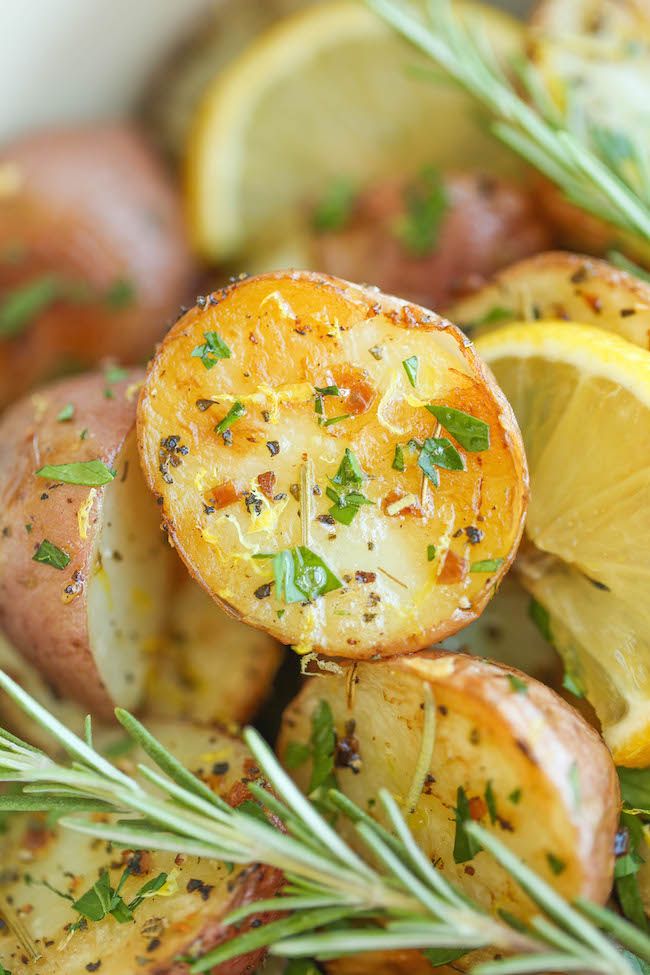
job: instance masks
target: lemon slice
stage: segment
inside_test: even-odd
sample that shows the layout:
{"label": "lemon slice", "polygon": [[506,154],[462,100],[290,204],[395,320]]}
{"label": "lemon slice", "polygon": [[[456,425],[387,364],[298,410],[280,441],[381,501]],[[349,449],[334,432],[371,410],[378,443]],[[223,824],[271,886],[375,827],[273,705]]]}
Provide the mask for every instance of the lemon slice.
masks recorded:
{"label": "lemon slice", "polygon": [[[200,103],[188,142],[186,166],[186,193],[190,225],[197,248],[207,259],[222,260],[238,255],[252,242],[258,247],[282,239],[308,209],[303,206],[318,199],[341,176],[359,183],[399,172],[410,174],[426,163],[454,167],[476,158],[487,171],[505,172],[520,164],[477,124],[475,103],[446,80],[417,77],[410,69],[422,67],[431,75],[431,64],[358,2],[323,3],[286,18],[265,32],[211,84]],[[522,27],[508,16],[478,4],[465,4],[466,15],[476,22],[484,41],[504,58],[520,48]]]}
{"label": "lemon slice", "polygon": [[534,325],[516,323],[484,336],[476,346],[493,370],[515,411],[524,438],[531,476],[531,495],[526,536],[531,544],[518,563],[525,585],[549,612],[552,636],[576,684],[582,685],[600,718],[606,739],[618,764],[650,765],[650,601],[648,597],[650,574],[650,353],[612,334],[584,325],[549,322]]}

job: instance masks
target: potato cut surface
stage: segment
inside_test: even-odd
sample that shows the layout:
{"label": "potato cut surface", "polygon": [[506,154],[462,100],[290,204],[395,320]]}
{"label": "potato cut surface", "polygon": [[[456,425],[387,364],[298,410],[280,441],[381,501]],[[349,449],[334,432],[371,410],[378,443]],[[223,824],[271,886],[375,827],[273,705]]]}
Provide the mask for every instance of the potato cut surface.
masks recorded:
{"label": "potato cut surface", "polygon": [[527,495],[527,476],[519,432],[507,403],[461,332],[429,311],[338,280],[306,272],[286,272],[244,280],[205,299],[173,327],[151,367],[141,395],[138,420],[141,457],[151,488],[160,499],[165,525],[184,561],[203,586],[230,612],[304,652],[314,649],[341,656],[389,655],[420,648],[459,629],[478,615],[509,565],[520,536]]}
{"label": "potato cut surface", "polygon": [[[524,894],[488,853],[473,849],[455,820],[476,821],[505,842],[509,848],[570,900],[579,895],[602,901],[609,895],[613,865],[613,839],[617,824],[619,794],[615,768],[597,733],[555,693],[520,672],[462,655],[429,652],[392,660],[347,664],[340,675],[314,677],[285,712],[278,753],[301,788],[311,790],[312,762],[298,746],[311,745],[313,716],[319,711],[322,741],[323,707],[329,705],[336,737],[332,766],[339,788],[370,814],[381,817],[379,790],[386,787],[402,808],[419,845],[443,874],[490,911],[504,908],[524,918],[534,910]],[[432,737],[424,732],[427,709],[435,709],[435,729]]]}
{"label": "potato cut surface", "polygon": [[283,648],[264,632],[255,630],[225,614],[188,574],[179,560],[179,579],[168,602],[166,622],[160,648],[156,654],[150,672],[144,703],[144,713],[163,719],[185,718],[199,724],[241,723],[250,719],[273,688],[273,680],[282,660]]}
{"label": "potato cut surface", "polygon": [[[126,851],[97,839],[48,824],[44,814],[12,815],[0,847],[3,869],[0,878],[0,914],[7,926],[0,926],[0,963],[15,975],[86,975],[87,971],[107,975],[128,975],[141,970],[162,975],[187,975],[190,965],[181,959],[196,958],[236,933],[222,922],[238,905],[274,895],[282,882],[279,872],[259,864],[233,866],[170,852]],[[243,744],[221,732],[201,730],[189,724],[168,722],[148,727],[187,766],[216,792],[235,806],[249,795],[245,784],[255,777],[252,758]],[[116,889],[128,865],[131,869],[120,894],[129,905],[146,883],[158,887],[132,909],[133,920],[122,924],[109,914],[70,934],[69,928],[83,917],[61,893],[79,901],[98,881]],[[151,764],[137,748],[129,749],[125,734],[113,734],[108,749],[133,773],[136,761]],[[223,975],[238,975],[252,971],[264,952],[254,952],[223,966]]]}
{"label": "potato cut surface", "polygon": [[115,703],[133,709],[139,702],[151,653],[161,632],[174,559],[159,528],[159,514],[141,475],[135,441],[136,392],[142,373],[118,369],[116,378],[98,372],[65,379],[15,403],[1,418],[0,437],[4,448],[0,457],[0,624],[11,644],[32,663],[59,695],[74,699],[97,715],[110,719]]}

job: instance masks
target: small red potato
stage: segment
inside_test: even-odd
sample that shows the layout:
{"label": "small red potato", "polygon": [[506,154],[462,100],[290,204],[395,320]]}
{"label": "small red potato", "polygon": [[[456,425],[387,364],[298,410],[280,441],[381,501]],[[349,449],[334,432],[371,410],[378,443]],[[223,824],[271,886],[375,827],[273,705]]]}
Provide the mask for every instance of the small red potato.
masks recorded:
{"label": "small red potato", "polygon": [[124,123],[107,123],[78,129],[47,131],[23,138],[0,151],[0,408],[33,386],[59,374],[91,367],[107,356],[138,366],[144,362],[169,321],[192,290],[193,267],[176,192],[161,165],[137,131]]}

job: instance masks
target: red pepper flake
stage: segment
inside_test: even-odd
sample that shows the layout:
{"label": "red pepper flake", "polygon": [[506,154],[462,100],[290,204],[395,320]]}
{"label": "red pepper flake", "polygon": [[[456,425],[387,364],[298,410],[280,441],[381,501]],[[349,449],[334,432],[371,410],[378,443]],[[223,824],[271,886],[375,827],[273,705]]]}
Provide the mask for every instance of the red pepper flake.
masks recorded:
{"label": "red pepper flake", "polygon": [[469,562],[465,559],[460,557],[449,549],[445,555],[441,570],[437,577],[436,582],[442,584],[455,584],[463,581],[469,570]]}
{"label": "red pepper flake", "polygon": [[487,805],[484,799],[478,795],[468,800],[469,812],[470,816],[473,821],[479,821],[485,817],[488,811]]}
{"label": "red pepper flake", "polygon": [[355,571],[355,578],[357,582],[365,584],[370,583],[374,583],[376,580],[376,573],[359,570]]}
{"label": "red pepper flake", "polygon": [[242,492],[237,488],[233,481],[229,480],[210,489],[206,498],[208,504],[216,509],[220,509],[229,506],[235,502],[242,496]]}
{"label": "red pepper flake", "polygon": [[[407,493],[399,490],[391,490],[384,498],[381,505],[382,511],[390,517],[388,510],[395,502],[407,497]],[[422,513],[419,502],[413,503],[403,508],[400,508],[397,514],[392,516],[402,517],[407,514],[419,515]]]}
{"label": "red pepper flake", "polygon": [[269,499],[273,499],[276,480],[276,474],[272,471],[266,471],[266,472],[259,474],[257,478],[257,482],[263,494]]}

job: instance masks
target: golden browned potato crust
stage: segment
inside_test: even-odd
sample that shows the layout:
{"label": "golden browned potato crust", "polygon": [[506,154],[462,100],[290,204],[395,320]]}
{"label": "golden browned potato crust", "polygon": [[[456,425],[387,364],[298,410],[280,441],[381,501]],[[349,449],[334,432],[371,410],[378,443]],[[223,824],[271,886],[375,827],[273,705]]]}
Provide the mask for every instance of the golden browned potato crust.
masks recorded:
{"label": "golden browned potato crust", "polygon": [[472,336],[480,335],[509,321],[538,321],[542,319],[564,320],[593,325],[612,331],[643,348],[650,348],[650,286],[647,282],[600,259],[564,251],[550,251],[518,262],[499,272],[482,288],[474,294],[455,303],[447,311],[449,317]]}
{"label": "golden browned potato crust", "polygon": [[[98,715],[110,717],[116,699],[132,707],[138,700],[144,677],[144,651],[157,630],[159,609],[151,600],[166,578],[164,538],[158,530],[158,514],[141,484],[136,455],[132,448],[136,390],[142,375],[135,370],[113,384],[99,373],[61,381],[19,401],[4,414],[0,424],[0,625],[13,645],[34,665],[59,694],[76,699]],[[106,486],[88,487],[34,475],[43,466],[75,463],[98,460],[118,474]],[[61,567],[33,559],[45,541],[55,546],[66,564]],[[113,574],[114,568],[126,581],[127,590],[122,593]],[[127,628],[121,610],[130,612]],[[71,419],[57,419],[69,411]]]}
{"label": "golden browned potato crust", "polygon": [[[507,846],[569,899],[581,896],[603,903],[610,893],[614,862],[613,845],[620,803],[618,780],[612,760],[600,737],[579,715],[550,689],[517,671],[460,654],[429,652],[390,660],[349,664],[339,676],[326,675],[310,681],[285,713],[278,749],[282,758],[290,742],[308,742],[311,716],[321,700],[329,702],[339,743],[334,756],[339,787],[364,809],[379,813],[378,789],[385,786],[404,808],[417,841],[448,878],[490,911],[503,908],[526,918],[534,908],[510,877],[484,852],[457,863],[453,853],[456,834],[455,813],[462,788],[472,818],[502,839]],[[419,768],[427,688],[431,690],[436,712],[435,742],[423,768]],[[308,786],[310,767],[308,762],[291,772],[301,788]],[[348,762],[352,738],[358,762]]]}
{"label": "golden browned potato crust", "polygon": [[[411,652],[456,631],[479,614],[511,562],[520,537],[527,498],[527,476],[520,435],[507,402],[461,332],[435,314],[372,290],[311,272],[279,272],[241,281],[203,300],[171,329],[149,370],[139,403],[139,444],[146,477],[161,506],[165,526],[191,573],[229,613],[306,652],[314,648],[335,656],[365,657]],[[425,407],[450,407],[489,432],[490,448],[466,449]],[[421,447],[437,438],[459,453],[463,470],[440,469],[438,487],[423,473]],[[340,497],[356,492],[358,510],[340,513]],[[283,585],[294,570],[303,588],[297,591]],[[300,558],[319,559],[302,574]],[[402,470],[396,466],[396,447],[404,453]],[[418,372],[409,380],[406,361]]]}
{"label": "golden browned potato crust", "polygon": [[[1,150],[0,159],[0,408],[35,385],[63,372],[91,367],[108,355],[138,366],[148,357],[166,325],[192,290],[193,267],[176,190],[154,154],[136,130],[124,123],[107,123],[78,129],[49,131],[25,137]],[[31,311],[16,309],[26,288]]]}
{"label": "golden browned potato crust", "polygon": [[[163,852],[122,851],[106,843],[63,829],[49,826],[42,815],[14,815],[0,846],[3,868],[0,880],[0,916],[7,922],[0,932],[0,962],[16,975],[84,975],[95,970],[103,975],[130,975],[146,963],[146,971],[160,975],[187,975],[190,965],[185,959],[197,957],[255,925],[274,918],[267,913],[250,916],[236,931],[222,922],[238,906],[274,896],[284,881],[279,871],[256,863],[232,867],[220,862]],[[208,732],[188,724],[166,722],[163,726],[151,725],[151,729],[185,765],[195,772],[234,807],[250,796],[246,785],[260,775],[243,743],[216,730]],[[118,924],[110,915],[70,935],[69,925],[80,919],[67,900],[60,898],[41,881],[77,898],[93,886],[102,870],[107,870],[114,889],[128,864],[132,873],[124,887],[124,899],[128,902],[142,885],[165,872],[168,881],[160,894],[144,900],[135,910],[133,923]],[[261,949],[212,969],[219,975],[249,975],[263,959],[265,952]],[[123,760],[132,770],[136,761],[148,760],[135,749]],[[17,935],[19,928],[25,934],[29,952]],[[32,953],[40,955],[37,966],[32,962]],[[218,763],[219,773],[214,775],[211,767]]]}

